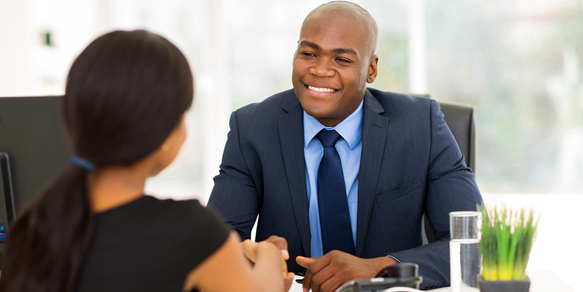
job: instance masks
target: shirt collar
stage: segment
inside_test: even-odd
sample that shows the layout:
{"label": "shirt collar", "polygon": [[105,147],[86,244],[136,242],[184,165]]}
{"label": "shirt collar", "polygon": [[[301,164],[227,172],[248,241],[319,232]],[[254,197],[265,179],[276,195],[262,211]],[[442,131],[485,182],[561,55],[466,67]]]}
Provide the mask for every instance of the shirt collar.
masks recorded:
{"label": "shirt collar", "polygon": [[334,127],[327,127],[322,124],[315,118],[303,111],[304,133],[304,147],[307,148],[311,140],[323,129],[331,130],[333,129],[337,131],[348,144],[351,150],[357,146],[361,139],[361,135],[363,115],[363,105],[364,99],[363,99],[357,109],[346,118]]}

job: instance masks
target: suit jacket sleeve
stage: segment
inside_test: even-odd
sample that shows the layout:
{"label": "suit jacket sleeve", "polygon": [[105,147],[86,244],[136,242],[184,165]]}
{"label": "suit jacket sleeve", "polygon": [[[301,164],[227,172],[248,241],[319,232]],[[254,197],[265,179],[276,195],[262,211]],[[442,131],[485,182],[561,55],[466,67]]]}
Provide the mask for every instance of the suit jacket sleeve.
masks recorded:
{"label": "suit jacket sleeve", "polygon": [[449,212],[465,210],[476,210],[476,205],[481,203],[482,199],[471,169],[466,166],[455,139],[445,122],[438,103],[432,99],[431,104],[431,136],[430,157],[427,180],[425,213],[434,232],[436,241],[432,243],[411,249],[389,253],[403,262],[411,262],[419,264],[419,272],[424,278],[421,287],[425,289],[435,287],[450,286],[450,273],[449,242],[450,238],[449,227]]}
{"label": "suit jacket sleeve", "polygon": [[251,231],[257,217],[260,203],[257,188],[254,181],[251,176],[249,168],[241,150],[240,140],[237,119],[237,112],[233,112],[230,118],[230,130],[224,151],[219,174],[214,179],[215,184],[208,203],[218,210],[225,218],[228,224],[239,233],[242,239],[249,239],[251,235]]}

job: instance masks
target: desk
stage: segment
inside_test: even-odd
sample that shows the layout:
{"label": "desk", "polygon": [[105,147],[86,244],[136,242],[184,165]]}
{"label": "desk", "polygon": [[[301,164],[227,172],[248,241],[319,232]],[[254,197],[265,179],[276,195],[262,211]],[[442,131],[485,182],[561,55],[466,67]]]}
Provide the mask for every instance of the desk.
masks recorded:
{"label": "desk", "polygon": [[[527,273],[531,281],[530,292],[573,292],[573,290],[567,285],[557,276],[553,272],[545,271],[533,271]],[[291,288],[288,292],[302,292],[302,285],[294,281]],[[442,292],[451,292],[451,287],[438,288],[440,289],[429,290],[429,291]],[[469,292],[478,292],[479,290],[475,288],[471,288]]]}

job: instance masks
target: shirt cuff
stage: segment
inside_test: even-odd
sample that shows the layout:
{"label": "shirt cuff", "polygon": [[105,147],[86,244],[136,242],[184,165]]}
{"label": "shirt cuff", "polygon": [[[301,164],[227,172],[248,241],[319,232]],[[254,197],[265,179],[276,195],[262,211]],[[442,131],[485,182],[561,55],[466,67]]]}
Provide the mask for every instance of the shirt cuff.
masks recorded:
{"label": "shirt cuff", "polygon": [[391,255],[388,255],[387,253],[386,257],[390,257],[394,259],[399,263],[402,263],[399,259]]}

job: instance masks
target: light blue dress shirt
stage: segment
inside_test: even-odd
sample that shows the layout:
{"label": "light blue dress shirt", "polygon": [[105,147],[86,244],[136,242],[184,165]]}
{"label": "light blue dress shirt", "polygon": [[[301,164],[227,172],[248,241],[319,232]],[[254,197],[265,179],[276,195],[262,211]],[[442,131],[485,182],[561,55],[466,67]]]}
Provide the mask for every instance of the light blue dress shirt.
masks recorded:
{"label": "light blue dress shirt", "polygon": [[304,111],[303,115],[304,129],[304,153],[306,168],[306,175],[307,191],[309,203],[309,214],[311,237],[311,257],[319,257],[323,256],[323,252],[319,213],[317,194],[317,176],[319,165],[323,155],[323,147],[319,140],[315,137],[322,129],[335,130],[343,137],[335,145],[340,157],[343,171],[344,178],[351,224],[353,241],[356,247],[356,227],[358,203],[358,177],[359,173],[362,147],[361,136],[363,113],[363,100],[357,109],[340,123],[334,127],[326,127],[315,118],[309,115]]}

